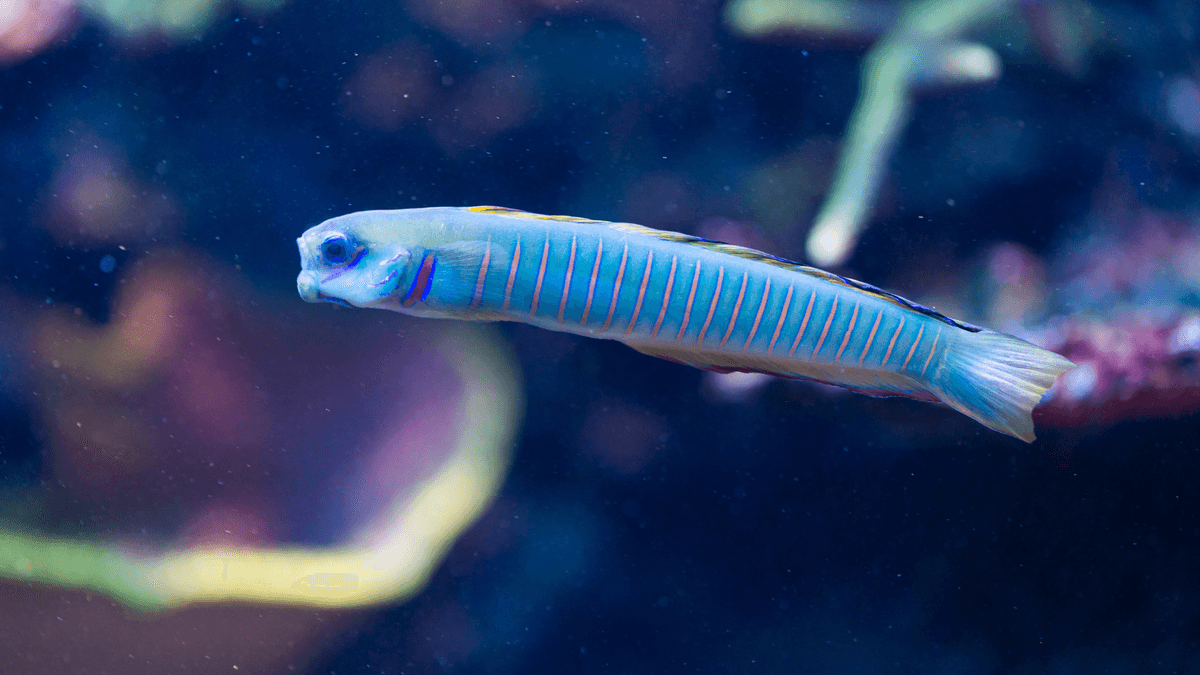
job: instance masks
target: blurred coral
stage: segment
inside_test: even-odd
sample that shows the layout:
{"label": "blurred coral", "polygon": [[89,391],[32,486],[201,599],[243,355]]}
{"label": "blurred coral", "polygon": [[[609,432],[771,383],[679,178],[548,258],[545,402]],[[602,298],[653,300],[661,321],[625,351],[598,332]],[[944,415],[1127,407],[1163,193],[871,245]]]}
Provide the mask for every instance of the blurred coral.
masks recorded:
{"label": "blurred coral", "polygon": [[407,0],[407,9],[419,20],[481,53],[488,54],[502,52],[538,22],[551,27],[555,16],[569,17],[576,16],[617,21],[642,34],[652,41],[657,58],[659,79],[665,87],[674,88],[690,85],[699,81],[715,56],[712,46],[711,11],[718,3],[714,0],[665,0],[649,3],[624,0],[473,0]]}
{"label": "blurred coral", "polygon": [[5,0],[0,6],[0,66],[33,56],[68,29],[75,14],[74,0]]}
{"label": "blurred coral", "polygon": [[[423,49],[410,41],[376,51],[360,60],[344,90],[343,106],[347,116],[368,128],[391,132],[424,118],[435,141],[451,157],[486,144],[503,132],[528,125],[540,109],[546,85],[542,71],[549,65],[516,58],[483,58],[478,69],[466,74],[449,73]],[[629,29],[646,35],[654,43],[650,51],[660,64],[657,70],[662,85],[670,88],[690,86],[700,80],[713,55],[705,13],[695,2],[679,0],[643,5],[607,0],[580,3],[455,0],[411,0],[407,6],[413,16],[482,54],[495,55],[507,50],[545,16],[544,26],[554,26],[555,16],[607,17],[625,24]],[[607,139],[611,143],[621,142],[618,137]]]}
{"label": "blurred coral", "polygon": [[[6,0],[0,4],[0,66],[28,58],[40,52],[74,25],[76,16],[81,13],[103,25],[126,42],[138,41],[151,36],[177,41],[195,37],[205,31],[217,17],[226,0]],[[237,4],[245,11],[261,14],[279,8],[284,0],[237,0]]]}
{"label": "blurred coral", "polygon": [[49,203],[45,213],[45,226],[61,243],[82,247],[100,242],[127,244],[169,238],[180,219],[174,194],[159,186],[152,186],[137,177],[115,147],[86,130],[69,129],[72,140],[67,146],[62,162],[45,198]]}
{"label": "blurred coral", "polygon": [[[959,42],[959,35],[990,21],[1007,10],[1010,0],[923,0],[907,6],[865,59],[860,97],[847,131],[831,190],[809,234],[806,247],[808,257],[818,265],[837,266],[847,262],[866,223],[882,182],[887,162],[908,119],[915,87],[950,86],[992,81],[999,76],[999,57],[984,45]],[[820,33],[831,12],[806,12],[800,8],[815,6],[811,0],[780,2],[769,0],[739,0],[728,5],[725,16],[735,30],[748,35],[762,35],[790,29]],[[841,21],[862,22],[863,26],[845,26],[840,30],[871,34],[882,21],[864,5],[830,2],[829,7],[845,7],[854,11],[832,12]]]}
{"label": "blurred coral", "polygon": [[1051,395],[1046,418],[1057,423],[1109,425],[1123,419],[1176,417],[1200,412],[1200,225],[1194,219],[1179,221],[1156,212],[1146,211],[1133,215],[1123,226],[1096,232],[1061,256],[1058,267],[1067,273],[1054,284],[1050,303],[1067,311],[1049,318],[1035,334],[1040,342],[1072,359],[1079,367],[1065,375]]}
{"label": "blurred coral", "polygon": [[1200,413],[1200,309],[1172,316],[1118,315],[1101,320],[1082,317],[1065,318],[1053,323],[1048,335],[1057,338],[1056,342],[1045,341],[1051,348],[1065,355],[1077,364],[1077,368],[1067,373],[1050,393],[1049,404],[1043,410],[1044,419],[1051,424],[1105,426],[1128,419],[1167,419]]}
{"label": "blurred coral", "polygon": [[432,135],[447,154],[454,156],[460,151],[483,145],[502,132],[524,125],[538,108],[540,87],[536,71],[515,62],[494,64],[482,69],[454,86],[453,90],[434,114]]}
{"label": "blurred coral", "polygon": [[[172,40],[183,40],[195,37],[206,30],[217,17],[226,0],[76,0],[90,15],[98,20],[118,36],[126,40],[133,40],[153,35],[161,36]],[[235,0],[238,7],[253,13],[265,13],[281,7],[284,0]]]}
{"label": "blurred coral", "polygon": [[[156,249],[129,265],[108,324],[98,326],[72,311],[50,307],[17,338],[16,351],[35,355],[28,388],[49,432],[47,450],[58,489],[38,494],[44,520],[19,524],[23,528],[73,532],[85,539],[59,543],[0,531],[0,568],[23,578],[91,588],[146,608],[231,598],[324,605],[370,604],[403,596],[418,588],[449,544],[491,499],[504,472],[520,405],[509,360],[487,336],[466,329],[444,337],[426,323],[402,331],[357,312],[331,316],[296,303],[282,303],[247,284],[234,267],[217,264],[191,249]],[[122,544],[84,543],[102,532]],[[87,523],[74,524],[75,513],[104,513]],[[332,548],[293,548],[303,542],[333,543]],[[61,574],[54,559],[86,573]],[[349,586],[328,574],[353,575]]]}
{"label": "blurred coral", "polygon": [[1091,230],[1070,243],[1061,254],[1046,260],[1018,244],[1004,243],[992,247],[985,255],[974,283],[977,321],[1025,337],[1072,360],[1078,367],[1064,375],[1047,395],[1045,406],[1039,410],[1039,423],[1069,426],[1108,426],[1127,419],[1176,417],[1200,412],[1200,225],[1193,220],[1181,221],[1153,211],[1141,210],[1129,214],[1094,215]]}
{"label": "blurred coral", "polygon": [[[7,670],[33,675],[55,673],[120,673],[124,675],[158,675],[170,669],[196,673],[308,673],[330,633],[354,627],[357,617],[344,612],[314,612],[311,608],[240,604],[189,607],[152,616],[133,614],[124,606],[94,593],[74,593],[27,584],[6,584],[0,589],[4,612],[0,613],[0,645]],[[41,646],[53,642],[53,649]]]}
{"label": "blurred coral", "polygon": [[476,48],[490,51],[510,42],[527,30],[529,23],[527,13],[519,4],[510,0],[406,0],[406,10],[423,23]]}
{"label": "blurred coral", "polygon": [[436,99],[439,86],[437,69],[434,57],[418,43],[401,43],[369,55],[356,65],[355,71],[345,86],[343,105],[346,115],[365,127],[392,132],[423,116]]}
{"label": "blurred coral", "polygon": [[1182,130],[1193,137],[1200,136],[1200,87],[1195,78],[1179,76],[1172,79],[1168,84],[1166,93],[1168,113],[1172,121]]}
{"label": "blurred coral", "polygon": [[853,253],[858,240],[869,221],[892,154],[909,119],[915,96],[918,91],[993,82],[1001,75],[1001,57],[988,45],[963,41],[962,37],[1010,15],[1014,6],[1029,6],[1024,21],[1047,51],[1047,57],[1071,74],[1081,74],[1096,36],[1090,8],[1085,2],[1016,3],[1011,0],[920,0],[898,9],[892,5],[841,0],[735,0],[726,7],[726,19],[734,30],[749,36],[763,36],[786,32],[812,34],[823,40],[827,35],[865,37],[881,36],[864,59],[859,97],[847,129],[830,189],[806,239],[807,258],[822,266],[843,266]]}

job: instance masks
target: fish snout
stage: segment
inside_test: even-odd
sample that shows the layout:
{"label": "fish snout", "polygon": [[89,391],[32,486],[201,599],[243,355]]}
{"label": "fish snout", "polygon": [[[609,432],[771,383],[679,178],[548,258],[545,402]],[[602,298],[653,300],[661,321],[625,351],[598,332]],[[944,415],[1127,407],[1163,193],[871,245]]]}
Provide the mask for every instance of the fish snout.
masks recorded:
{"label": "fish snout", "polygon": [[319,281],[315,273],[311,271],[302,271],[297,278],[297,289],[300,295],[305,302],[315,303],[320,301],[319,294]]}

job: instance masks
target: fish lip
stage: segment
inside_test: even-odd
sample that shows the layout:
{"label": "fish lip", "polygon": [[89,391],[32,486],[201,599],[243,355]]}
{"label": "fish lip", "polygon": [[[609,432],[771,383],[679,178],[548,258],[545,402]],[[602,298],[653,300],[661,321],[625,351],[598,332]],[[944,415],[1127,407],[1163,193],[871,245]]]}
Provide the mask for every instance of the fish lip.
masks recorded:
{"label": "fish lip", "polygon": [[298,275],[297,282],[297,290],[302,299],[307,302],[314,303],[319,302],[323,299],[320,290],[320,284],[316,274],[307,270],[302,272]]}

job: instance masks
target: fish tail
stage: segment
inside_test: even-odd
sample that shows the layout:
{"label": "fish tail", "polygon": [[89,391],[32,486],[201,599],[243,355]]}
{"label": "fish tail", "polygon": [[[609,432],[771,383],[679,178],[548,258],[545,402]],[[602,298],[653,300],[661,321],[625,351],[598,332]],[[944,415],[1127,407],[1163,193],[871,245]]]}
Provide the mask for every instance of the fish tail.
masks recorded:
{"label": "fish tail", "polygon": [[1058,376],[1074,367],[1073,363],[1059,355],[1012,336],[984,329],[980,332],[960,336],[961,340],[953,349],[947,350],[943,363],[929,383],[931,391],[946,404],[992,429],[1032,443],[1036,438],[1031,414]]}

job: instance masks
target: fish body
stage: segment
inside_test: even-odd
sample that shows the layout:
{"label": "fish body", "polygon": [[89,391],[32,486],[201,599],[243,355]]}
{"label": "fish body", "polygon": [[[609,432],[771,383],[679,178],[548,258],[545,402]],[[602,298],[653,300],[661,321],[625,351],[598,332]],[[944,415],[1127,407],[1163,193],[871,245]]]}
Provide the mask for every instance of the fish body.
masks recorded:
{"label": "fish body", "polygon": [[534,214],[497,207],[444,208],[355,212],[312,227],[298,241],[303,266],[297,285],[304,300],[387,309],[417,316],[473,320],[511,320],[585,336],[619,340],[644,353],[717,372],[744,371],[815,380],[870,394],[941,401],[991,428],[1027,441],[1035,439],[1031,412],[1058,375],[1074,366],[1066,359],[1014,337],[960,322],[870,285],[745,248],[638,225]]}

